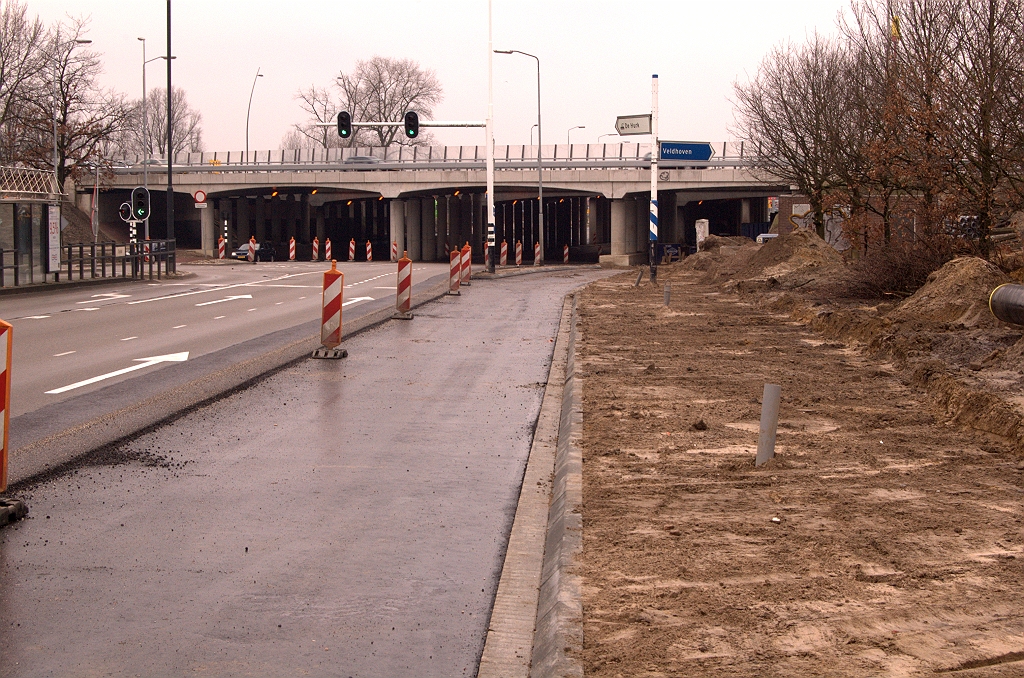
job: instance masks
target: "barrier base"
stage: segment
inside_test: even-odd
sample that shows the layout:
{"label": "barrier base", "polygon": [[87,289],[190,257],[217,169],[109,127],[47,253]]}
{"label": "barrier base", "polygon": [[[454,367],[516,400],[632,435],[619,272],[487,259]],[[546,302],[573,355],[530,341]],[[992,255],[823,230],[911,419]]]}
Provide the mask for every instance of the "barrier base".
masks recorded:
{"label": "barrier base", "polygon": [[22,501],[14,499],[4,499],[0,498],[0,527],[15,522],[28,514],[28,508]]}
{"label": "barrier base", "polygon": [[448,295],[455,296],[460,296],[460,291],[453,291],[449,290]]}
{"label": "barrier base", "polygon": [[413,319],[413,314],[410,312],[406,312],[396,311],[391,317],[391,319],[398,319],[409,320]]}
{"label": "barrier base", "polygon": [[338,348],[328,348],[322,347],[315,350],[312,354],[311,358],[318,359],[339,359],[347,357],[347,350]]}

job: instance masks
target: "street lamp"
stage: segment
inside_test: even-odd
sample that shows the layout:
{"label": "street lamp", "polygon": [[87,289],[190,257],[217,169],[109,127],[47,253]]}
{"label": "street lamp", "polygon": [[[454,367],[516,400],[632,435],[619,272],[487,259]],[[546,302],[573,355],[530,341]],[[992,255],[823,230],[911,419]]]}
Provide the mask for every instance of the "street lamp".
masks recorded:
{"label": "street lamp", "polygon": [[570,136],[571,131],[575,130],[576,129],[585,129],[585,126],[575,126],[568,129],[567,134],[567,144],[571,145]]}
{"label": "street lamp", "polygon": [[597,142],[601,144],[601,139],[608,136],[619,136],[618,133],[609,133],[605,134],[599,135]]}
{"label": "street lamp", "polygon": [[538,126],[537,124],[533,124],[531,127],[530,131],[531,137],[530,135],[531,142],[531,146],[533,146],[533,134],[534,128],[537,128]]}
{"label": "street lamp", "polygon": [[246,162],[248,162],[249,146],[249,120],[251,109],[251,104],[255,86],[257,79],[264,76],[259,72],[261,68],[258,68],[251,90],[247,112],[246,125]]}
{"label": "street lamp", "polygon": [[[146,71],[145,67],[149,62],[169,58],[165,55],[158,56],[151,59],[146,60],[146,38],[139,36],[138,40],[142,42],[143,49],[142,82],[143,95],[142,100],[142,131],[144,151],[143,168],[144,166],[144,187],[148,189],[148,171],[150,146],[148,140],[148,110],[146,104],[147,91],[146,80]],[[149,216],[146,217],[144,228],[144,235],[145,239],[149,240]],[[171,56],[170,59],[175,59],[175,56]]]}
{"label": "street lamp", "polygon": [[[537,158],[538,180],[538,236],[537,240],[540,244],[540,255],[539,260],[535,261],[535,265],[539,265],[543,261],[545,248],[544,239],[544,218],[543,195],[542,159],[541,94],[540,63],[538,56],[518,50],[494,50],[495,53],[504,54],[519,54],[535,59],[537,70],[537,87],[538,121],[536,125],[537,129]],[[532,142],[532,126],[531,128],[531,144]]]}

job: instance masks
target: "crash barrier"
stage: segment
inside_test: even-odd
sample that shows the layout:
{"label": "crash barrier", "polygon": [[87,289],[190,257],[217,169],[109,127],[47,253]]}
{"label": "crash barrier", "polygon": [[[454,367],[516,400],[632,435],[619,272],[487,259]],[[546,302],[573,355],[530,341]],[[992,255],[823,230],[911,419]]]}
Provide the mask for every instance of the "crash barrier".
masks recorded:
{"label": "crash barrier", "polygon": [[312,248],[311,261],[319,261],[319,243],[318,238],[314,237],[312,243]]}
{"label": "crash barrier", "polygon": [[471,248],[467,240],[461,251],[461,268],[460,285],[465,286],[471,286]]}
{"label": "crash barrier", "polygon": [[536,241],[534,247],[534,265],[541,265],[542,261],[541,260],[541,250],[540,241]]}
{"label": "crash barrier", "polygon": [[330,261],[334,261],[332,257],[332,247],[330,238],[325,239],[325,260]]}
{"label": "crash barrier", "polygon": [[356,246],[354,238],[350,240],[349,246],[348,261],[353,262],[355,259],[355,250]]}
{"label": "crash barrier", "polygon": [[218,259],[225,259],[226,255],[226,245],[225,238],[221,237],[218,244]]}
{"label": "crash barrier", "polygon": [[255,262],[255,258],[256,244],[255,238],[251,236],[249,243],[248,242],[247,260],[251,262]]}
{"label": "crash barrier", "polygon": [[450,273],[449,294],[457,295],[460,294],[461,266],[461,253],[457,250],[452,250],[450,254]]}
{"label": "crash barrier", "polygon": [[368,239],[365,246],[366,248],[366,262],[373,262],[372,244]]}
{"label": "crash barrier", "polygon": [[563,263],[568,265],[569,261],[569,247],[567,244],[563,246]]}
{"label": "crash barrier", "polygon": [[9,423],[11,370],[13,327],[0,319],[0,492],[5,491],[7,486],[9,441]]}
{"label": "crash barrier", "polygon": [[396,241],[392,241],[391,246],[391,261],[394,262],[398,261],[398,249]]}
{"label": "crash barrier", "polygon": [[996,287],[990,295],[989,306],[992,314],[1001,321],[1018,325],[1024,325],[1024,285],[1008,283]]}
{"label": "crash barrier", "polygon": [[342,300],[344,284],[344,277],[342,272],[337,270],[335,260],[331,260],[331,269],[324,273],[323,281],[321,342],[322,347],[314,351],[312,358],[342,358],[347,356],[347,351],[336,348],[341,343],[342,329]]}
{"label": "crash barrier", "polygon": [[515,263],[516,267],[521,266],[522,262],[523,246],[521,240],[516,242],[515,251]]}
{"label": "crash barrier", "polygon": [[121,277],[132,279],[150,278],[161,279],[164,275],[175,271],[175,240],[149,240],[148,244],[152,253],[147,260],[143,243],[118,244],[113,242],[68,244],[61,247],[61,269],[48,274],[42,274],[38,271],[39,263],[27,254],[9,250],[0,249],[0,288],[52,281],[64,281]]}
{"label": "crash barrier", "polygon": [[499,266],[507,266],[507,241],[503,240],[500,247]]}
{"label": "crash barrier", "polygon": [[411,271],[411,261],[408,257],[407,251],[405,251],[402,258],[398,260],[398,275],[396,299],[396,314],[392,317],[400,319],[412,319],[412,314],[410,313],[411,305],[411,288],[412,284]]}
{"label": "crash barrier", "polygon": [[289,243],[289,261],[295,261],[296,257],[296,245],[294,237],[291,237]]}

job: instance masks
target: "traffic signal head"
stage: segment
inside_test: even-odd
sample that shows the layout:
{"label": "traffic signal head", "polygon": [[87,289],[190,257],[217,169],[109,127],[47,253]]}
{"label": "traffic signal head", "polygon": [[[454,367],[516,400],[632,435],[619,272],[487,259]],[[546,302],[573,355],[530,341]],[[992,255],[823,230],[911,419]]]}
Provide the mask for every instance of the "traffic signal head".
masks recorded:
{"label": "traffic signal head", "polygon": [[350,139],[352,136],[352,120],[350,112],[345,111],[340,111],[337,116],[338,136],[343,139]]}
{"label": "traffic signal head", "polygon": [[407,138],[412,139],[417,137],[419,132],[419,121],[418,114],[412,110],[405,113],[404,124],[405,134]]}
{"label": "traffic signal head", "polygon": [[131,211],[132,219],[140,221],[146,220],[150,215],[150,194],[147,188],[143,187],[137,187],[132,191]]}
{"label": "traffic signal head", "polygon": [[129,202],[125,202],[120,205],[119,210],[119,216],[123,221],[128,222],[132,220],[132,207]]}

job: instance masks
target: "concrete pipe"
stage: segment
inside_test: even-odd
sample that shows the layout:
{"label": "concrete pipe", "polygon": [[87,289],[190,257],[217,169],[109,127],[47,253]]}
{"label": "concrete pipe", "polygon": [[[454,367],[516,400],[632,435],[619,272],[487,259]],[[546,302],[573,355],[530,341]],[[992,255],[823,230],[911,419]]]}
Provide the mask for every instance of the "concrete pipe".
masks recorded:
{"label": "concrete pipe", "polygon": [[995,288],[990,295],[989,306],[992,313],[997,319],[1009,323],[1020,325],[1024,325],[1024,285],[1007,283]]}

